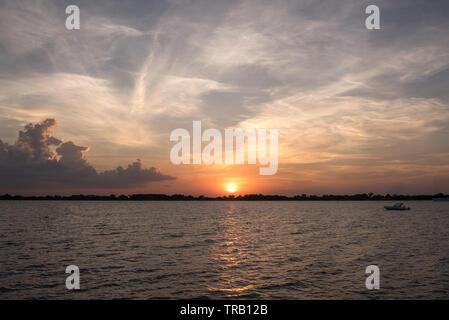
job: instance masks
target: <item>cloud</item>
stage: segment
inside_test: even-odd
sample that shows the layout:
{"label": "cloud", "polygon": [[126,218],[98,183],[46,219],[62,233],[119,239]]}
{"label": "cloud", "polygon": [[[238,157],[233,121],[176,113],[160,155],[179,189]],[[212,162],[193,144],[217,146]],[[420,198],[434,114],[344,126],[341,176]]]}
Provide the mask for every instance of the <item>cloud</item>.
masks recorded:
{"label": "cloud", "polygon": [[51,136],[52,131],[56,124],[56,119],[47,119],[35,125],[30,123],[25,126],[25,131],[19,131],[19,137],[16,143],[17,148],[22,151],[26,154],[33,160],[46,160],[52,158],[52,154],[49,148],[49,146],[62,144],[60,140]]}
{"label": "cloud", "polygon": [[71,141],[64,142],[51,135],[57,124],[56,119],[48,118],[36,124],[27,124],[19,134],[17,141],[11,145],[0,140],[0,191],[7,192],[14,190],[37,192],[41,190],[56,190],[54,191],[81,189],[122,189],[140,187],[144,187],[149,183],[155,181],[172,180],[175,178],[163,174],[155,168],[143,169],[140,159],[124,168],[120,166],[113,170],[99,172],[85,160],[84,154],[90,148],[77,145]]}
{"label": "cloud", "polygon": [[[355,170],[364,173],[371,184],[375,181],[367,171],[388,172],[391,179],[397,178],[386,166],[410,172],[409,176],[426,171],[436,177],[448,172],[447,163],[448,118],[449,40],[447,12],[449,2],[442,0],[379,0],[375,3],[381,8],[381,30],[371,31],[364,27],[366,0],[331,1],[327,0],[234,0],[230,1],[182,0],[157,1],[135,0],[126,3],[118,0],[76,1],[81,10],[81,29],[70,33],[64,26],[66,1],[45,1],[3,0],[0,5],[0,135],[4,141],[11,142],[20,125],[26,121],[36,122],[49,114],[55,115],[63,126],[58,132],[62,136],[77,136],[78,143],[92,147],[89,166],[83,156],[88,150],[74,144],[49,144],[50,158],[43,141],[35,141],[31,158],[67,168],[84,170],[72,179],[81,185],[92,182],[91,175],[96,176],[94,185],[106,184],[109,178],[127,175],[130,181],[140,181],[133,174],[135,167],[123,168],[126,173],[101,174],[85,168],[103,170],[114,167],[131,153],[167,170],[177,170],[167,166],[168,136],[174,128],[190,128],[193,119],[201,119],[205,126],[223,129],[227,127],[263,127],[280,129],[280,175],[286,163],[297,169],[287,179],[298,181],[317,170],[313,179],[324,188],[328,170],[337,170],[348,184],[356,178]],[[423,186],[420,179],[416,179],[417,188]],[[15,145],[14,154],[20,151]]]}

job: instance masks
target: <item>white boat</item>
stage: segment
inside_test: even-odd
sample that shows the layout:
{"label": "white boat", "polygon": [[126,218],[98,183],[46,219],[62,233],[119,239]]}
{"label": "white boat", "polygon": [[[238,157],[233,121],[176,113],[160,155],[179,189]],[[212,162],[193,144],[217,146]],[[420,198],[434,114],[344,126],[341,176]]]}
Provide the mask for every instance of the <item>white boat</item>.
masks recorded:
{"label": "white boat", "polygon": [[405,206],[403,203],[397,203],[392,206],[385,206],[383,207],[387,210],[397,210],[399,211],[410,210],[410,208]]}

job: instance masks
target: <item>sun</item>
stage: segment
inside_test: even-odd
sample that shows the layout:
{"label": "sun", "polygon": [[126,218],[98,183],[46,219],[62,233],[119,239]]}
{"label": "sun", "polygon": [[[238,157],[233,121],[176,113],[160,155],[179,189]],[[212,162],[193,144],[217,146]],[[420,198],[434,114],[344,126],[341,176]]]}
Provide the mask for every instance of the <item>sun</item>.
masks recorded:
{"label": "sun", "polygon": [[226,187],[226,191],[230,193],[235,193],[237,190],[237,186],[234,184],[227,184]]}

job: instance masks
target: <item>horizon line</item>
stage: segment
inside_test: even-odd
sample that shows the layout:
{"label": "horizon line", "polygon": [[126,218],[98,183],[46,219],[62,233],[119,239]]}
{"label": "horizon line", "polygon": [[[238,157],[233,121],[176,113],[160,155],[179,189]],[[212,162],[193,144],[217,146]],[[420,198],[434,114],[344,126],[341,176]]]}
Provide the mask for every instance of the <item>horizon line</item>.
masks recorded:
{"label": "horizon line", "polygon": [[132,194],[128,195],[122,194],[118,196],[114,194],[106,195],[80,194],[64,195],[37,195],[29,196],[4,194],[0,196],[0,200],[76,200],[105,201],[109,200],[120,201],[180,201],[184,200],[193,201],[235,200],[246,201],[259,201],[268,200],[277,201],[281,200],[288,201],[338,200],[418,200],[449,199],[449,195],[443,193],[431,194],[416,194],[412,195],[408,194],[378,194],[370,193],[348,194],[341,195],[333,194],[313,195],[315,194],[299,194],[291,196],[281,195],[276,194],[272,195],[268,194],[251,194],[237,195],[233,194],[217,196],[209,196],[201,195],[197,196],[180,194],[160,194],[150,193],[148,194]]}

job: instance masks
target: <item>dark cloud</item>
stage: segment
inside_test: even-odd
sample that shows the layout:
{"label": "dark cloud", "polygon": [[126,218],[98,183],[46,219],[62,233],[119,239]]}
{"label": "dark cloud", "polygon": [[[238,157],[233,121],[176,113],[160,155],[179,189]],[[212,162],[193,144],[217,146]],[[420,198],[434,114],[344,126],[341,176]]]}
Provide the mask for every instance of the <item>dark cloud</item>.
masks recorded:
{"label": "dark cloud", "polygon": [[446,66],[446,68],[432,75],[415,80],[408,83],[404,86],[404,92],[409,95],[412,96],[428,98],[439,98],[446,101],[449,99],[449,93],[447,89],[447,85],[449,82],[449,66]]}
{"label": "dark cloud", "polygon": [[402,74],[398,72],[386,72],[366,80],[363,85],[341,93],[340,96],[361,97],[383,100],[391,100],[398,97],[413,98],[432,98],[439,99],[445,102],[449,99],[449,93],[447,89],[447,84],[449,80],[449,66],[445,66],[442,70],[427,76],[421,74],[419,78],[408,81],[400,81]]}
{"label": "dark cloud", "polygon": [[25,126],[25,131],[19,131],[19,137],[16,143],[16,147],[33,160],[46,160],[51,158],[52,154],[49,148],[49,146],[62,144],[60,140],[53,137],[51,135],[53,129],[56,125],[56,119],[47,119],[39,123],[34,125],[30,123]]}
{"label": "dark cloud", "polygon": [[99,172],[87,162],[83,153],[89,151],[87,147],[79,146],[71,141],[63,142],[51,135],[57,123],[55,119],[47,119],[39,123],[26,125],[23,131],[19,131],[19,136],[15,144],[11,145],[0,140],[0,191],[5,192],[13,191],[33,192],[54,190],[93,189],[123,189],[137,187],[142,187],[152,181],[173,180],[173,177],[161,173],[155,168],[144,169],[139,159],[125,168],[120,166],[113,170]]}
{"label": "dark cloud", "polygon": [[[216,90],[214,91],[209,91],[201,96],[202,102],[201,108],[205,115],[206,114],[211,113],[211,120],[225,126],[236,126],[239,122],[248,118],[256,112],[250,108],[251,103],[256,103],[267,98],[265,93],[261,92],[243,92],[231,91],[229,92]],[[233,117],[229,117],[230,114],[234,115]],[[213,112],[209,111],[213,110]]]}

